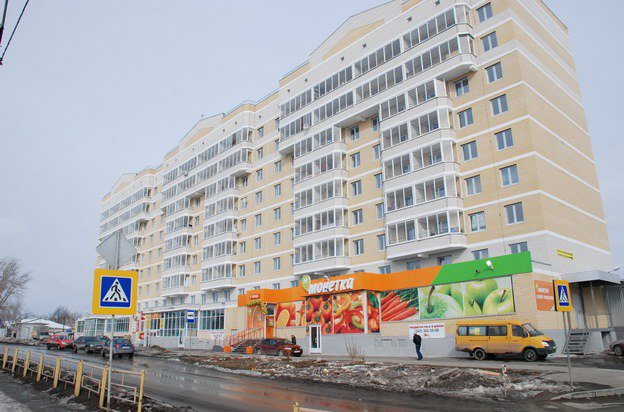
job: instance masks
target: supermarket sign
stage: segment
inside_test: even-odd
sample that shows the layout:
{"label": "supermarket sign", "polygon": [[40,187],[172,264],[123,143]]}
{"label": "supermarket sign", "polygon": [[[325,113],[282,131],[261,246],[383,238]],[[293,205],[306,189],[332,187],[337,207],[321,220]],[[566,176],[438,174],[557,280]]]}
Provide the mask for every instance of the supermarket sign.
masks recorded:
{"label": "supermarket sign", "polygon": [[424,339],[427,338],[445,338],[445,322],[436,322],[435,323],[431,323],[412,325],[409,326],[409,336],[411,340],[416,332]]}
{"label": "supermarket sign", "polygon": [[308,287],[308,293],[311,295],[317,294],[337,292],[353,290],[355,283],[355,278],[353,277],[343,279],[333,280],[317,283],[311,283]]}

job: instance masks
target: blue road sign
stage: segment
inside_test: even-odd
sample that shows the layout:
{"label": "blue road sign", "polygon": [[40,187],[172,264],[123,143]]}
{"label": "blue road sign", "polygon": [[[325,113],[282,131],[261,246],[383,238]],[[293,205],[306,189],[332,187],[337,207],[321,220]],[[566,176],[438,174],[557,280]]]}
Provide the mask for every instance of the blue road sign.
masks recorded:
{"label": "blue road sign", "polygon": [[568,288],[566,285],[557,285],[557,294],[558,296],[559,306],[564,307],[569,307],[570,305],[570,301],[569,297]]}
{"label": "blue road sign", "polygon": [[132,279],[127,277],[105,276],[101,276],[100,301],[100,307],[121,308],[131,308],[131,299],[129,298],[132,294]]}
{"label": "blue road sign", "polygon": [[188,311],[186,312],[187,322],[190,323],[195,323],[195,312],[193,311]]}

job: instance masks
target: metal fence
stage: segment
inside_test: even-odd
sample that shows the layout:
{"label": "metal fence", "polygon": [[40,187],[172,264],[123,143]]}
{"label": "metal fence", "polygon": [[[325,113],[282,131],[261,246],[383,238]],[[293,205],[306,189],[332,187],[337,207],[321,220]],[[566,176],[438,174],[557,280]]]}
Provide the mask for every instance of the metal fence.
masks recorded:
{"label": "metal fence", "polygon": [[104,408],[106,401],[106,385],[108,374],[112,372],[111,381],[111,398],[125,404],[135,405],[137,412],[142,411],[145,371],[138,372],[116,369],[111,372],[107,366],[102,366],[60,356],[54,356],[30,351],[25,349],[0,346],[0,354],[2,354],[2,369],[22,378],[30,377],[36,382],[44,381],[50,383],[52,388],[57,388],[62,385],[64,389],[73,390],[74,396],[78,397],[82,392],[86,392],[88,397],[96,396],[100,408]]}

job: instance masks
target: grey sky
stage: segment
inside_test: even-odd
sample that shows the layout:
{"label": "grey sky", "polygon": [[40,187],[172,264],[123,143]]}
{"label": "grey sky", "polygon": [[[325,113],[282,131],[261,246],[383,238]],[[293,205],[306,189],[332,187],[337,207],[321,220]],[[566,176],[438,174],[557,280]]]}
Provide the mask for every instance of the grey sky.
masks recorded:
{"label": "grey sky", "polygon": [[[258,99],[277,87],[278,78],[297,65],[349,16],[381,3],[371,0],[266,1],[110,1],[36,1],[32,1],[0,71],[0,256],[17,256],[34,277],[25,304],[29,310],[45,313],[62,303],[75,310],[88,311],[99,219],[99,201],[122,173],[137,171],[149,164],[158,164],[164,153],[174,146],[201,116],[227,111],[245,99]],[[624,29],[620,23],[603,29],[604,13],[617,8],[617,0],[601,0],[600,12],[585,0],[549,0],[549,5],[569,26],[594,147],[609,226],[611,246],[616,264],[624,263],[624,217],[616,208],[624,198],[624,184],[616,168],[624,151],[623,140],[614,120],[623,111],[620,95],[611,91],[623,89],[621,45]],[[8,23],[14,23],[23,0],[12,0]]]}

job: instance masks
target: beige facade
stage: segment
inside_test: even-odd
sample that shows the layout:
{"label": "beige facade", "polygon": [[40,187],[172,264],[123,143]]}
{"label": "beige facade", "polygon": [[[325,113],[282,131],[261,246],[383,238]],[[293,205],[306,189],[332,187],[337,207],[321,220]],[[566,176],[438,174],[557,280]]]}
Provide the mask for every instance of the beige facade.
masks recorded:
{"label": "beige facade", "polygon": [[[201,119],[157,167],[122,176],[102,202],[101,239],[119,228],[139,248],[136,260],[123,267],[140,271],[139,306],[148,316],[146,328],[170,337],[180,334],[182,310],[201,310],[199,337],[244,330],[244,316],[235,310],[237,295],[255,288],[285,288],[297,285],[301,275],[333,275],[361,271],[384,273],[530,250],[533,254],[535,279],[550,278],[563,273],[611,269],[611,257],[597,174],[566,27],[538,0],[475,0],[407,1],[395,0],[351,17],[311,54],[309,60],[281,78],[277,90],[256,103],[245,102],[227,113]],[[530,290],[529,278],[518,281],[518,287]],[[562,257],[558,250],[571,253],[574,258]]]}

